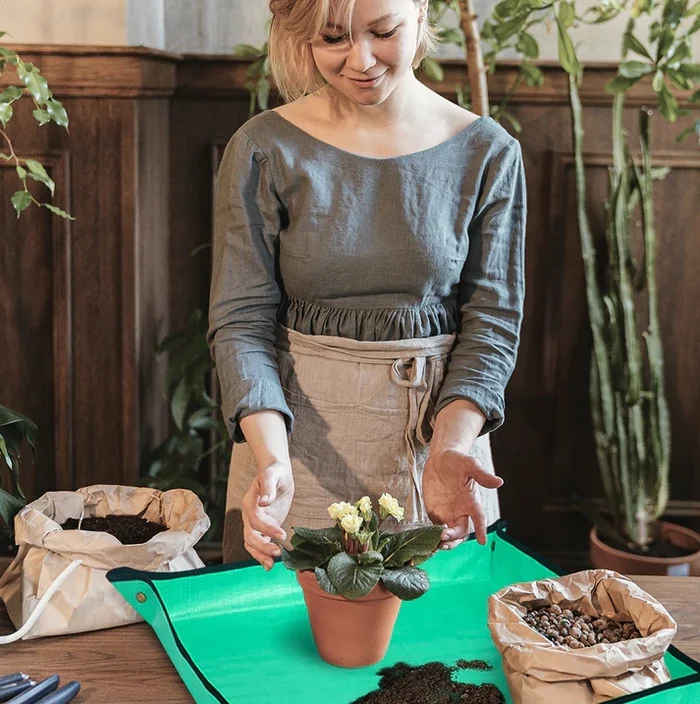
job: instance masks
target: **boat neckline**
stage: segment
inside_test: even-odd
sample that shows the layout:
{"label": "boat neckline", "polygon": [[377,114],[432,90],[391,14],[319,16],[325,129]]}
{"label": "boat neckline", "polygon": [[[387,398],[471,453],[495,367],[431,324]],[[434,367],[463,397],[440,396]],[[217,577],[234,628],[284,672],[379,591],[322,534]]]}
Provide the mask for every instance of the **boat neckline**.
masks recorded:
{"label": "boat neckline", "polygon": [[451,137],[423,150],[393,156],[381,157],[373,157],[349,151],[326,142],[312,135],[308,132],[290,121],[271,108],[268,113],[275,115],[278,120],[284,123],[294,131],[300,133],[309,140],[326,149],[351,158],[375,162],[383,162],[409,160],[422,157],[451,145],[480,126],[488,120],[488,116],[480,116]]}

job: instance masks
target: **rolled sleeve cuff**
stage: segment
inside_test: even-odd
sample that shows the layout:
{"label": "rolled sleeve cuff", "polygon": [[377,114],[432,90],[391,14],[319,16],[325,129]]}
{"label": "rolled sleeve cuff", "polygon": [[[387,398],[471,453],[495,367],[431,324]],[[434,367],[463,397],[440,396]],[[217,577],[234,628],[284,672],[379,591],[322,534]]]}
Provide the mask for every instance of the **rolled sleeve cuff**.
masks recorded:
{"label": "rolled sleeve cuff", "polygon": [[259,411],[272,410],[280,412],[284,417],[288,436],[293,431],[294,417],[286,401],[281,385],[258,379],[249,379],[241,381],[234,387],[231,395],[234,400],[232,407],[226,409],[224,413],[226,425],[230,436],[234,443],[245,443],[246,439],[240,427],[240,419]]}
{"label": "rolled sleeve cuff", "polygon": [[505,417],[505,406],[503,394],[498,393],[483,385],[471,382],[466,384],[461,384],[457,387],[449,388],[443,388],[435,410],[436,415],[446,406],[453,401],[461,399],[470,401],[476,405],[486,418],[486,422],[480,432],[480,436],[494,431],[504,423]]}

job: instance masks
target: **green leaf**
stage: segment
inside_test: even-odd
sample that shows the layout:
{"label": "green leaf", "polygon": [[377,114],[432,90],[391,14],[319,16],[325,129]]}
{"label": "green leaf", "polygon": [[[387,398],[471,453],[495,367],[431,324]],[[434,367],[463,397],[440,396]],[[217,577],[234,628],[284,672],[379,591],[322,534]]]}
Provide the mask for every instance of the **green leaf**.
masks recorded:
{"label": "green leaf", "polygon": [[663,71],[656,71],[656,72],[652,81],[652,87],[654,91],[658,93],[663,89],[664,85],[664,76]]}
{"label": "green leaf", "polygon": [[526,57],[530,59],[535,59],[539,57],[539,46],[537,40],[530,34],[524,31],[520,36],[516,45],[516,49],[522,53]]}
{"label": "green leaf", "polygon": [[337,595],[339,592],[334,586],[329,577],[326,571],[323,568],[317,567],[315,569],[315,574],[320,587],[329,594],[333,595]]}
{"label": "green leaf", "polygon": [[640,41],[633,35],[631,29],[625,33],[623,40],[623,51],[629,50],[645,57],[651,61],[654,60],[648,51]]}
{"label": "green leaf", "polygon": [[543,73],[537,66],[524,62],[519,65],[519,72],[524,76],[526,84],[533,87],[539,87],[543,85],[544,79]]}
{"label": "green leaf", "polygon": [[513,129],[517,133],[522,133],[522,126],[520,122],[509,112],[504,110],[501,114],[501,117],[509,122]]}
{"label": "green leaf", "polygon": [[700,80],[700,64],[685,63],[679,66],[677,70],[685,77],[696,81]]}
{"label": "green leaf", "polygon": [[503,21],[496,25],[493,31],[495,37],[498,42],[503,43],[520,32],[523,28],[530,15],[530,11],[528,10],[519,13],[510,19]]}
{"label": "green leaf", "polygon": [[417,556],[430,556],[439,545],[443,529],[440,525],[411,529],[393,534],[389,537],[381,551],[384,556],[385,567],[401,567]]}
{"label": "green leaf", "polygon": [[12,50],[10,50],[4,47],[0,47],[0,56],[2,56],[6,58],[11,59],[17,58],[17,53]]}
{"label": "green leaf", "polygon": [[358,554],[358,562],[362,565],[378,564],[382,564],[384,559],[382,553],[377,551],[366,551]]}
{"label": "green leaf", "polygon": [[262,54],[262,50],[251,45],[245,44],[238,44],[233,47],[233,52],[234,56],[241,57],[258,57]]}
{"label": "green leaf", "polygon": [[670,26],[664,25],[661,29],[657,48],[656,63],[658,64],[661,60],[665,58],[668,52],[673,45],[674,37],[675,36],[673,30]]}
{"label": "green leaf", "polygon": [[428,575],[423,570],[410,566],[406,566],[401,568],[385,570],[381,578],[383,583],[391,593],[403,600],[412,600],[421,596],[427,592],[430,586]]}
{"label": "green leaf", "polygon": [[53,213],[65,219],[72,221],[76,219],[68,213],[58,207],[51,204],[46,203],[42,203],[42,206],[46,208]]}
{"label": "green leaf", "polygon": [[21,443],[25,439],[34,452],[36,449],[36,438],[37,426],[32,420],[20,413],[4,406],[0,405],[0,432],[7,438],[7,434],[11,433],[14,440],[14,445],[11,441],[7,446],[18,455]]}
{"label": "green leaf", "polygon": [[178,429],[182,431],[184,424],[184,420],[190,396],[188,387],[184,376],[178,384],[171,400],[171,413],[174,421]]}
{"label": "green leaf", "polygon": [[320,529],[311,529],[299,527],[293,527],[294,532],[293,539],[314,545],[324,545],[331,546],[340,545],[342,540],[342,530],[336,527]]}
{"label": "green leaf", "polygon": [[619,65],[619,75],[625,78],[633,78],[637,79],[652,72],[655,68],[655,65],[649,63],[636,61],[625,61]]}
{"label": "green leaf", "polygon": [[48,101],[52,96],[46,80],[31,63],[20,63],[17,68],[18,76],[22,80],[36,102],[42,105]]}
{"label": "green leaf", "polygon": [[688,99],[691,104],[700,104],[700,89],[696,91],[695,91]]}
{"label": "green leaf", "polygon": [[660,111],[665,118],[671,122],[674,122],[678,116],[678,103],[671,93],[667,86],[664,84],[663,88],[658,94]]}
{"label": "green leaf", "polygon": [[26,159],[25,162],[31,173],[33,179],[40,182],[43,184],[50,190],[52,195],[54,194],[55,186],[54,181],[50,178],[43,165],[36,160]]}
{"label": "green leaf", "polygon": [[671,81],[674,85],[684,90],[692,90],[694,83],[691,79],[686,77],[679,72],[671,69],[666,68],[666,75]]}
{"label": "green leaf", "polygon": [[25,180],[27,176],[27,172],[21,165],[17,165],[16,168],[16,172],[18,176],[21,180]]}
{"label": "green leaf", "polygon": [[12,529],[15,515],[24,507],[25,502],[0,488],[0,515],[8,526]]}
{"label": "green leaf", "polygon": [[61,102],[53,98],[46,102],[46,111],[54,122],[60,126],[68,129],[69,121],[67,113]]}
{"label": "green leaf", "polygon": [[257,96],[257,102],[260,109],[264,111],[268,109],[269,91],[269,83],[268,79],[263,77],[258,81],[256,94]]}
{"label": "green leaf", "polygon": [[575,9],[573,3],[565,2],[560,3],[559,20],[563,26],[567,29],[573,25],[575,21]]}
{"label": "green leaf", "polygon": [[4,153],[0,153],[0,158],[1,158],[6,161],[8,161],[12,159],[13,157],[10,155]]}
{"label": "green leaf", "polygon": [[29,206],[32,201],[29,192],[25,190],[21,190],[14,193],[11,198],[11,202],[18,214],[18,216]]}
{"label": "green leaf", "polygon": [[0,453],[4,458],[6,463],[10,470],[14,470],[14,466],[12,458],[9,453],[4,437],[0,434]]}
{"label": "green leaf", "polygon": [[444,72],[440,64],[436,60],[431,57],[425,57],[421,65],[422,71],[424,72],[428,79],[434,82],[442,82],[444,78]]}
{"label": "green leaf", "polygon": [[677,142],[683,141],[688,136],[694,132],[698,138],[698,144],[700,147],[700,119],[695,121],[695,124],[687,127],[675,138]]}
{"label": "green leaf", "polygon": [[323,565],[329,559],[321,551],[315,552],[311,552],[298,548],[290,551],[273,539],[280,549],[283,563],[288,569],[297,571],[312,570]]}
{"label": "green leaf", "polygon": [[22,88],[15,86],[8,86],[0,95],[0,103],[11,103],[20,98],[24,91]]}
{"label": "green leaf", "polygon": [[11,103],[0,103],[0,121],[4,128],[13,116],[13,109]]}
{"label": "green leaf", "polygon": [[380,565],[359,565],[348,553],[342,552],[332,557],[327,568],[328,575],[331,581],[340,594],[349,599],[358,599],[368,594],[378,583],[384,568]]}
{"label": "green leaf", "polygon": [[566,72],[577,77],[581,71],[581,67],[571,38],[557,15],[558,41],[558,54],[560,63]]}
{"label": "green leaf", "polygon": [[640,79],[631,79],[620,76],[617,76],[608,82],[605,87],[606,92],[613,93],[625,93],[630,87],[636,83]]}
{"label": "green leaf", "polygon": [[46,110],[38,108],[34,110],[32,114],[41,127],[46,124],[52,120],[49,114]]}

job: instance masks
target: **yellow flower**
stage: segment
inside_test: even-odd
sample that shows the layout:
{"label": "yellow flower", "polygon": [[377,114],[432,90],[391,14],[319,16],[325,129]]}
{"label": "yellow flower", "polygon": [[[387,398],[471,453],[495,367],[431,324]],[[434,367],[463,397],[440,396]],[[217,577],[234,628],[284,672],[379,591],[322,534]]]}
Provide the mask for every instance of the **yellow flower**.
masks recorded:
{"label": "yellow flower", "polygon": [[355,504],[366,521],[370,521],[372,517],[372,504],[370,499],[368,496],[364,496]]}
{"label": "yellow flower", "polygon": [[390,515],[395,517],[398,520],[402,520],[404,516],[404,509],[399,506],[398,500],[393,497],[389,494],[383,493],[379,500],[381,517],[385,518]]}
{"label": "yellow flower", "polygon": [[354,536],[360,531],[363,521],[362,517],[359,515],[346,514],[340,521],[341,526],[349,535]]}
{"label": "yellow flower", "polygon": [[327,510],[332,519],[340,521],[344,517],[347,515],[357,515],[358,511],[356,507],[346,502],[339,502],[331,505]]}

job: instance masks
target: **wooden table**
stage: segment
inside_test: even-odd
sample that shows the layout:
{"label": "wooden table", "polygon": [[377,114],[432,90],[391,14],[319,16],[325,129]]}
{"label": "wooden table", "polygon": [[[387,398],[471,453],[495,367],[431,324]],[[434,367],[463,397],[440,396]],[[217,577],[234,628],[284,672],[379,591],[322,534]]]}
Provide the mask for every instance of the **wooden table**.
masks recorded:
{"label": "wooden table", "polygon": [[[10,645],[0,646],[0,675],[20,671],[26,672],[36,679],[59,673],[63,683],[78,678],[83,688],[74,703],[144,704],[148,703],[189,704],[193,701],[152,630],[146,624],[140,623],[118,628],[74,635],[22,641]],[[673,644],[695,660],[700,660],[700,577],[640,577],[633,578],[640,586],[661,601],[678,623],[678,632]],[[7,633],[13,630],[4,608],[0,604],[0,633]]]}

